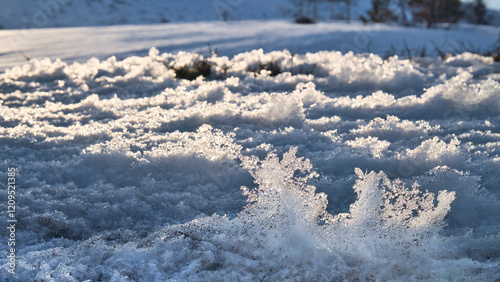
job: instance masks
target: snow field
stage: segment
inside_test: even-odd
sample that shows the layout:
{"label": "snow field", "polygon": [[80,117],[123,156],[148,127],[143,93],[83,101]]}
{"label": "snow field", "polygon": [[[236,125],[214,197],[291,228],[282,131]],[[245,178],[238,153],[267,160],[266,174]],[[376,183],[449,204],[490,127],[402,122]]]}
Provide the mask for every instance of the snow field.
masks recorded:
{"label": "snow field", "polygon": [[[21,258],[16,278],[21,280],[64,281],[105,280],[117,281],[190,280],[342,280],[494,280],[500,278],[499,200],[500,100],[499,68],[490,59],[467,53],[443,61],[429,58],[412,61],[391,57],[387,61],[376,55],[319,51],[296,56],[285,50],[265,53],[261,49],[239,54],[232,58],[185,52],[170,54],[151,49],[148,56],[101,60],[93,58],[84,63],[69,64],[59,60],[33,60],[27,65],[11,68],[0,74],[0,141],[3,145],[1,171],[14,164],[19,168],[18,251]],[[210,75],[191,80],[178,78],[178,74],[195,73],[202,64],[209,65]],[[5,267],[0,278],[8,278]]]}
{"label": "snow field", "polygon": [[[221,21],[225,18],[230,21],[281,19],[293,19],[296,9],[294,3],[288,0],[276,0],[271,2],[263,0],[173,0],[167,1],[145,0],[88,0],[84,1],[66,0],[45,0],[41,1],[29,0],[19,0],[15,2],[7,0],[0,0],[0,22],[1,28],[10,29],[61,27],[122,25],[127,24],[152,24],[178,22]],[[362,0],[352,7],[351,16],[356,20],[370,8],[370,0]],[[330,3],[320,3],[319,18],[325,20],[330,18]],[[334,3],[335,15],[337,19],[345,13],[345,3]],[[305,12],[311,14],[310,5]]]}
{"label": "snow field", "polygon": [[[343,21],[323,22],[313,25],[297,25],[290,20],[255,20],[224,22],[189,22],[162,24],[151,24],[87,27],[35,28],[0,30],[0,71],[26,63],[26,57],[38,60],[49,58],[54,61],[59,58],[69,64],[76,62],[83,63],[94,57],[105,60],[113,55],[119,60],[134,56],[147,56],[151,47],[155,47],[163,53],[177,53],[182,51],[210,55],[209,49],[216,50],[219,55],[232,57],[261,47],[266,53],[286,49],[295,54],[318,53],[325,50],[334,50],[346,53],[374,53],[385,59],[393,54],[408,58],[408,48],[414,58],[420,58],[422,55],[432,57],[440,55],[436,48],[445,53],[458,54],[471,50],[475,53],[487,53],[495,50],[498,45],[498,28],[491,26],[478,26],[462,24],[446,29],[408,28],[392,25],[375,24],[367,25],[357,22],[347,24]],[[479,76],[492,73],[491,65],[483,65],[486,69],[477,69],[473,74]],[[470,60],[465,61],[458,58],[450,64],[466,64],[481,65]],[[419,59],[423,65],[432,64],[433,58],[427,60]],[[313,55],[316,61],[324,56]],[[359,71],[351,65],[352,71]],[[312,60],[310,68],[315,65]]]}

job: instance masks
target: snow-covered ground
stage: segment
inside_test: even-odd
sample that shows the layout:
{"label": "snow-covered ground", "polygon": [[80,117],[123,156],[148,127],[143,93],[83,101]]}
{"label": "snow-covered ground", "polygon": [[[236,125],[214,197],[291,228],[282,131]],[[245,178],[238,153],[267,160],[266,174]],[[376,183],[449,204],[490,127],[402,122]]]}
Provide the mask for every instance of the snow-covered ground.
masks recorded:
{"label": "snow-covered ground", "polygon": [[[172,0],[165,1],[159,0],[32,0],[0,0],[0,29],[20,29],[64,27],[102,26],[132,24],[151,24],[180,22],[261,20],[280,19],[292,20],[300,13],[310,17],[314,16],[312,1],[296,0]],[[339,20],[347,19],[347,8],[344,1],[319,1],[317,12],[317,21]],[[352,2],[350,10],[350,19],[359,20],[362,15],[367,17],[367,11],[371,9],[372,0],[357,0]],[[499,17],[500,5],[498,0],[485,0],[488,10],[486,16],[494,26],[499,24]],[[468,11],[470,18],[463,21],[472,20],[473,16],[472,6],[469,5],[472,0],[464,1],[462,8]],[[396,15],[401,16],[399,5],[392,5],[392,9]],[[411,10],[407,9],[407,17],[411,20]],[[299,10],[299,2],[305,3]]]}
{"label": "snow-covered ground", "polygon": [[[16,250],[18,261],[15,278],[24,281],[166,281],[252,281],[256,280],[287,281],[381,280],[494,281],[500,279],[500,188],[500,66],[489,58],[466,53],[449,59],[421,58],[410,61],[394,57],[384,60],[378,55],[326,51],[297,55],[284,51],[266,53],[260,50],[239,54],[232,58],[185,52],[171,54],[152,49],[143,57],[92,59],[79,64],[37,59],[0,73],[0,132],[1,156],[0,171],[7,172],[8,166],[18,167]],[[0,279],[9,278],[7,260],[1,256]],[[179,79],[201,73],[208,75],[194,80]],[[7,200],[1,200],[0,210],[7,211]],[[1,189],[0,199],[7,199],[7,189]],[[8,244],[0,244],[2,253],[7,253]],[[7,183],[7,174],[2,172],[1,183]],[[1,242],[8,241],[3,227]]]}
{"label": "snow-covered ground", "polygon": [[114,55],[120,60],[131,55],[145,56],[150,48],[155,47],[164,52],[175,53],[181,51],[188,51],[209,54],[208,43],[222,55],[231,57],[239,53],[261,48],[267,52],[287,49],[294,53],[315,52],[325,50],[336,50],[345,53],[351,51],[357,53],[371,52],[384,57],[392,53],[391,48],[395,54],[408,56],[406,49],[410,49],[413,57],[418,57],[423,53],[427,56],[437,56],[436,46],[444,52],[460,53],[470,49],[477,52],[484,52],[492,49],[499,39],[498,28],[490,26],[461,25],[448,29],[436,29],[408,28],[386,25],[365,25],[358,23],[347,24],[342,22],[324,23],[313,25],[300,25],[287,21],[272,20],[272,21],[211,22],[179,23],[148,25],[134,25],[99,27],[59,28],[8,30],[0,30],[0,70],[26,63],[25,56],[39,60],[47,57],[53,60],[60,58],[68,62],[78,61],[82,63],[93,57],[104,59]]}
{"label": "snow-covered ground", "polygon": [[[10,30],[0,30],[0,183],[8,187],[8,169],[16,166],[16,275],[9,274],[8,257],[0,256],[0,280],[15,281],[382,281],[500,281],[500,65],[491,58],[467,53],[440,59],[437,52],[488,51],[498,44],[498,28],[460,25],[445,29],[425,29],[326,21],[330,13],[328,4],[320,8],[321,24],[300,26],[291,22],[293,10],[288,0],[143,1],[123,0],[81,1],[61,0],[0,0],[0,25]],[[1,253],[10,253],[8,223],[8,188],[0,189]],[[353,20],[366,10],[368,0],[362,0],[353,10]],[[227,9],[229,22],[221,22],[221,9]],[[340,4],[333,13],[344,13]]]}
{"label": "snow-covered ground", "polygon": [[62,0],[20,0],[16,1],[0,0],[0,24],[6,29],[17,28],[34,28],[80,26],[101,26],[121,24],[152,24],[168,22],[207,21],[222,21],[222,10],[228,11],[228,20],[234,19],[241,20],[249,19],[282,18],[290,18],[293,13],[293,6],[289,0],[277,0],[273,1],[257,0],[171,0],[167,1],[149,0],[88,0],[84,1]]}
{"label": "snow-covered ground", "polygon": [[[292,19],[297,11],[296,1],[286,0],[172,0],[165,1],[151,0],[87,0],[83,1],[65,0],[0,0],[0,26],[7,29],[89,26],[101,26],[131,24],[154,24],[170,22],[217,21],[227,20],[231,21],[250,20],[285,19]],[[319,6],[318,17],[322,20],[326,20],[333,16],[338,19],[344,17],[346,12],[345,4],[341,2],[334,3],[333,7],[327,2],[322,2]],[[359,0],[352,6],[351,13],[352,19],[357,19],[369,9],[371,0]],[[308,15],[312,16],[312,6],[305,4],[303,12]]]}

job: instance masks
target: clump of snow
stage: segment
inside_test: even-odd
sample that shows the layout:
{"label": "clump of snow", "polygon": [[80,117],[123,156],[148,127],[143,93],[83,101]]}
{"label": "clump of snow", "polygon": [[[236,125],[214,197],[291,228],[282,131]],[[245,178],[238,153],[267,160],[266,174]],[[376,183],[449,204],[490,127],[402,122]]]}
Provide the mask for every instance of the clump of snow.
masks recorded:
{"label": "clump of snow", "polygon": [[422,96],[422,100],[435,100],[431,102],[443,104],[444,103],[451,103],[453,108],[462,109],[467,112],[497,113],[500,109],[500,84],[496,81],[492,79],[487,79],[486,81],[476,82],[472,81],[472,76],[469,72],[464,72],[452,78],[444,84],[433,87],[425,92]]}
{"label": "clump of snow", "polygon": [[357,136],[355,140],[350,140],[346,141],[346,144],[353,148],[361,148],[365,149],[367,153],[369,153],[372,157],[377,158],[381,158],[384,151],[387,150],[390,145],[390,142],[384,140],[380,140],[376,137],[371,137],[371,136],[366,138],[362,137],[358,137]]}
{"label": "clump of snow", "polygon": [[415,122],[408,120],[401,120],[396,116],[389,115],[385,119],[376,117],[368,123],[352,131],[352,133],[369,137],[382,137],[388,140],[397,140],[403,138],[413,138],[427,136],[430,131],[435,131],[439,130],[439,126],[431,126],[429,122],[420,120]]}

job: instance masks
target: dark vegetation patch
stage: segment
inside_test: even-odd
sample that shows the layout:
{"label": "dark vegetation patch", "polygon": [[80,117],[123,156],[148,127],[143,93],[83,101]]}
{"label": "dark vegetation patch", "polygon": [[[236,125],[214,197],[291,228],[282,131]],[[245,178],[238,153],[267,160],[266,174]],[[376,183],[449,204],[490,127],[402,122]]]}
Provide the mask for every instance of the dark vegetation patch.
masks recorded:
{"label": "dark vegetation patch", "polygon": [[302,16],[298,18],[295,21],[295,23],[302,24],[315,24],[316,22],[316,21],[308,17]]}
{"label": "dark vegetation patch", "polygon": [[205,59],[201,61],[192,62],[194,63],[192,65],[188,65],[178,68],[174,68],[175,73],[177,78],[181,79],[194,80],[200,76],[202,76],[206,78],[210,77],[211,73],[211,69],[212,63],[209,62]]}

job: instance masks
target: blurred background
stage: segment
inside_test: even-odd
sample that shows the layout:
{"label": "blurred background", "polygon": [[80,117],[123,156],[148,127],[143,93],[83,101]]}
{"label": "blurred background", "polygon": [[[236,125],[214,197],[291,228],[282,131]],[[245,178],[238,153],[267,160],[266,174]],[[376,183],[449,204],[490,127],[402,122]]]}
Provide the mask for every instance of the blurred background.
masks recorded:
{"label": "blurred background", "polygon": [[82,1],[66,0],[0,0],[0,28],[9,29],[115,25],[120,24],[150,24],[174,22],[205,21],[232,21],[256,19],[262,20],[277,19],[298,19],[302,17],[315,21],[346,20],[372,22],[387,22],[408,25],[423,25],[432,27],[440,23],[468,23],[497,25],[500,12],[500,1],[496,0],[276,0],[272,1],[260,0],[170,0],[166,1],[156,0],[86,0]]}

